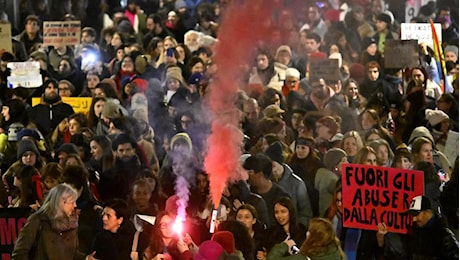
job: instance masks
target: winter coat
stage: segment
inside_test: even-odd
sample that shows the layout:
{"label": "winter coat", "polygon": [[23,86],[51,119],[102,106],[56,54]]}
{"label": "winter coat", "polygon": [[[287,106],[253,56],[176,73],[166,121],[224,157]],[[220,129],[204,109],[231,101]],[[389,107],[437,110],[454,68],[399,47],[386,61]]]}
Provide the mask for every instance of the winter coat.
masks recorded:
{"label": "winter coat", "polygon": [[41,133],[46,136],[54,129],[56,128],[61,121],[74,113],[73,108],[69,105],[60,101],[53,104],[47,104],[43,102],[33,107],[28,112],[28,118],[37,125],[38,128]]}
{"label": "winter coat", "polygon": [[86,256],[82,253],[78,251],[78,237],[77,233],[78,221],[78,217],[64,218],[60,218],[56,220],[51,220],[45,215],[39,212],[37,212],[30,216],[21,231],[16,242],[12,255],[12,259],[16,260],[43,259],[55,260],[70,259],[85,259]]}
{"label": "winter coat", "polygon": [[319,216],[323,216],[332,201],[334,191],[338,177],[334,173],[329,170],[325,168],[319,168],[316,174],[315,181],[315,187],[319,192]]}
{"label": "winter coat", "polygon": [[288,251],[289,249],[286,243],[283,242],[274,246],[267,256],[267,260],[298,260],[302,259],[321,260],[341,260],[340,252],[336,246],[328,246],[325,251],[317,255],[312,256],[308,257],[301,254],[300,253],[292,255],[289,255]]}

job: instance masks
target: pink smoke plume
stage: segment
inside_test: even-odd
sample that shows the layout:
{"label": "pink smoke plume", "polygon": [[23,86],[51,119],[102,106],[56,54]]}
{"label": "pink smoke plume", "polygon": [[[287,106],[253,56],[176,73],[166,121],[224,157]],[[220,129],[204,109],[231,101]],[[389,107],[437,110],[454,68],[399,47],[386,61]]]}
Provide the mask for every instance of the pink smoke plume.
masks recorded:
{"label": "pink smoke plume", "polygon": [[228,180],[239,180],[247,177],[241,166],[240,159],[243,136],[238,127],[240,115],[235,103],[240,81],[247,71],[247,65],[252,63],[254,51],[261,43],[269,42],[272,12],[279,7],[279,0],[252,0],[240,3],[236,1],[226,7],[219,31],[219,42],[216,48],[214,61],[218,69],[214,79],[210,86],[210,91],[207,101],[211,115],[212,124],[211,133],[208,139],[208,150],[204,162],[205,168],[209,175],[210,185],[210,192],[215,208],[219,205],[223,190]]}

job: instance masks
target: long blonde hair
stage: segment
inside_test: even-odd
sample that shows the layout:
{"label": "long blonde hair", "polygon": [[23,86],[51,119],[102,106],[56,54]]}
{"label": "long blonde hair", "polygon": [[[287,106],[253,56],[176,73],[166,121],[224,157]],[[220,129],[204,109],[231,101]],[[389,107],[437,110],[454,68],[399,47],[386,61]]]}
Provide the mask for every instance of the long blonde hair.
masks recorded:
{"label": "long blonde hair", "polygon": [[313,218],[310,222],[308,231],[309,233],[306,239],[302,245],[299,253],[305,256],[309,256],[310,257],[315,256],[327,251],[329,247],[333,246],[338,248],[342,260],[346,258],[340,245],[340,240],[336,236],[333,225],[328,219],[322,218]]}

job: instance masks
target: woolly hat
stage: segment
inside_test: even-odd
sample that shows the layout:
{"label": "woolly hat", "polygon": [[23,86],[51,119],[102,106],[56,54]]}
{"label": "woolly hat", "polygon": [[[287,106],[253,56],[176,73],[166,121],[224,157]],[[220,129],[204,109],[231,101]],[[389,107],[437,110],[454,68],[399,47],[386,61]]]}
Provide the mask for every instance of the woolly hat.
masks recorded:
{"label": "woolly hat", "polygon": [[300,72],[295,68],[287,68],[285,72],[285,76],[286,78],[289,77],[295,77],[300,79]]}
{"label": "woolly hat", "polygon": [[324,20],[328,20],[334,22],[339,22],[340,20],[340,10],[336,10],[336,9],[331,8],[325,12],[324,15]]}
{"label": "woolly hat", "polygon": [[76,145],[72,143],[64,143],[56,150],[55,154],[59,154],[60,152],[64,152],[68,154],[79,154],[79,153],[78,149]]}
{"label": "woolly hat", "polygon": [[124,133],[121,133],[113,140],[112,145],[112,150],[115,151],[117,150],[119,145],[121,144],[130,143],[134,149],[137,147],[137,143],[136,140],[129,135]]}
{"label": "woolly hat", "polygon": [[182,8],[186,8],[187,6],[186,2],[183,0],[176,0],[175,3],[175,9],[178,10]]}
{"label": "woolly hat", "polygon": [[31,58],[36,61],[41,60],[45,62],[46,63],[48,62],[48,58],[45,52],[37,50],[38,51],[35,51],[30,54],[30,58]]}
{"label": "woolly hat", "polygon": [[295,146],[300,145],[304,145],[308,146],[311,150],[314,150],[316,147],[316,143],[314,139],[310,137],[299,137],[295,142]]}
{"label": "woolly hat", "polygon": [[354,79],[360,84],[364,81],[365,75],[365,69],[363,65],[359,63],[353,63],[350,67],[349,69],[350,73],[350,78]]}
{"label": "woolly hat", "polygon": [[425,112],[425,116],[431,126],[434,126],[449,118],[449,117],[446,113],[441,110],[436,110],[426,109]]}
{"label": "woolly hat", "polygon": [[389,26],[391,23],[391,18],[388,14],[384,13],[379,13],[381,14],[377,15],[376,19],[377,21],[381,21],[387,23]]}
{"label": "woolly hat", "polygon": [[278,105],[274,104],[268,106],[264,109],[263,113],[265,117],[272,118],[276,117],[280,114],[284,114],[285,112],[285,111],[281,109]]}
{"label": "woolly hat", "polygon": [[377,40],[376,42],[375,38],[371,37],[366,37],[362,42],[362,50],[363,50],[367,49],[370,45],[375,44],[377,44]]}
{"label": "woolly hat", "polygon": [[13,141],[18,141],[18,137],[17,139],[18,134],[24,127],[25,126],[21,123],[16,122],[16,123],[11,124],[8,128],[7,132],[8,136],[8,141],[11,142],[9,141],[15,142]]}
{"label": "woolly hat", "polygon": [[409,140],[408,145],[410,145],[419,137],[423,137],[428,138],[431,142],[433,144],[435,143],[432,135],[429,130],[426,127],[422,126],[418,126],[420,127],[416,127],[411,133]]}
{"label": "woolly hat", "polygon": [[135,84],[142,93],[145,93],[147,89],[148,84],[146,80],[141,78],[135,78],[130,81],[130,84]]}
{"label": "woolly hat", "polygon": [[15,121],[16,121],[22,117],[24,115],[25,109],[26,108],[24,102],[21,101],[17,99],[11,99],[7,101],[2,105],[9,108],[10,122]]}
{"label": "woolly hat", "polygon": [[166,77],[165,78],[167,82],[170,79],[175,79],[182,83],[184,80],[182,74],[182,70],[178,67],[172,67],[167,69]]}
{"label": "woolly hat", "polygon": [[60,80],[59,83],[60,84],[62,83],[67,85],[68,86],[71,93],[74,93],[75,91],[75,87],[73,83],[68,80],[62,79],[64,80]]}
{"label": "woolly hat", "polygon": [[278,47],[275,54],[275,57],[278,57],[279,53],[283,51],[288,52],[291,57],[292,57],[292,53],[291,48],[287,45],[282,45]]}
{"label": "woolly hat", "polygon": [[446,52],[451,52],[455,54],[458,58],[458,54],[459,50],[457,46],[452,45],[448,45],[444,50],[444,54],[448,53]]}
{"label": "woolly hat", "polygon": [[165,210],[168,214],[172,215],[176,215],[177,214],[177,210],[178,206],[177,207],[177,202],[179,199],[178,195],[174,195],[170,197],[169,197],[166,202],[165,206]]}
{"label": "woolly hat", "polygon": [[224,251],[224,249],[218,242],[210,240],[206,241],[205,241],[201,244],[197,253],[194,257],[194,260],[217,260],[221,256]]}
{"label": "woolly hat", "polygon": [[41,139],[39,134],[38,133],[35,129],[27,128],[23,128],[25,129],[20,130],[17,135],[17,140],[21,140],[23,137],[28,136],[32,137],[37,141]]}
{"label": "woolly hat", "polygon": [[197,72],[193,74],[189,77],[189,78],[187,82],[190,85],[199,85],[199,83],[203,80],[204,76],[202,73],[198,72]]}
{"label": "woolly hat", "polygon": [[108,102],[105,102],[102,109],[101,114],[103,117],[111,119],[122,116],[121,115],[121,114],[118,104],[115,103],[111,101],[106,101]]}
{"label": "woolly hat", "polygon": [[19,147],[17,153],[17,158],[21,158],[24,153],[30,151],[34,152],[37,156],[39,156],[39,152],[34,142],[30,140],[24,139],[26,140],[21,140],[19,143]]}
{"label": "woolly hat", "polygon": [[130,34],[135,31],[134,30],[131,24],[128,20],[124,20],[120,22],[117,27],[117,31],[121,33],[126,33]]}
{"label": "woolly hat", "polygon": [[332,171],[341,161],[343,157],[347,157],[347,153],[343,150],[339,148],[332,148],[328,150],[324,156],[323,161],[325,165],[326,168]]}
{"label": "woolly hat", "polygon": [[190,152],[192,152],[192,141],[187,133],[178,133],[171,138],[170,145],[170,149],[173,150],[174,146],[178,144],[184,144],[188,147]]}
{"label": "woolly hat", "polygon": [[339,68],[342,67],[342,54],[340,53],[333,53],[327,58],[332,59],[337,59],[338,61],[338,66]]}
{"label": "woolly hat", "polygon": [[215,241],[219,243],[228,254],[233,254],[235,250],[235,243],[233,234],[229,231],[218,231],[214,233],[211,239],[213,241]]}
{"label": "woolly hat", "polygon": [[282,165],[284,162],[283,155],[282,146],[280,142],[277,141],[273,143],[266,149],[265,154],[272,160],[277,162]]}

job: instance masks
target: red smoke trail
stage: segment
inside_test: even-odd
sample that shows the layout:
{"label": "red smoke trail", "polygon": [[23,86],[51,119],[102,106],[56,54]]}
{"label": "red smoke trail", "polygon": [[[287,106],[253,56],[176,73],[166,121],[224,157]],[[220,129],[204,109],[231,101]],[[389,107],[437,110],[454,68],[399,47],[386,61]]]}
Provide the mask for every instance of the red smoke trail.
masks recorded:
{"label": "red smoke trail", "polygon": [[205,169],[209,174],[211,196],[215,208],[219,205],[222,193],[227,180],[236,180],[244,178],[240,162],[242,136],[238,128],[239,117],[238,110],[235,106],[235,98],[239,87],[238,82],[245,72],[244,68],[247,64],[251,64],[254,51],[260,42],[268,42],[270,34],[271,15],[273,10],[278,5],[273,5],[277,0],[250,0],[243,3],[234,3],[226,8],[219,32],[219,39],[214,60],[218,68],[216,76],[210,87],[210,91],[207,102],[211,113],[212,123],[211,134],[208,140],[208,152],[204,162]]}

